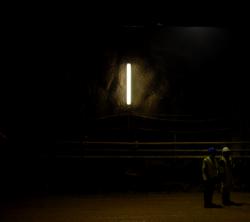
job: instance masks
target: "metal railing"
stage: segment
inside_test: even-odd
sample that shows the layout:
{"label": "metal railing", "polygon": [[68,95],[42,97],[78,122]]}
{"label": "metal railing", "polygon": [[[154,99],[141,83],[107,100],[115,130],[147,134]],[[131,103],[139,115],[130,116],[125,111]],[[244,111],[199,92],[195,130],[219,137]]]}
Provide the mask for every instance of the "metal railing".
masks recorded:
{"label": "metal railing", "polygon": [[219,141],[175,142],[143,142],[135,141],[131,142],[125,141],[79,141],[75,142],[69,141],[67,142],[58,143],[65,146],[63,148],[59,146],[56,152],[56,157],[88,158],[162,158],[177,158],[192,159],[203,158],[207,153],[207,149],[209,146],[213,146],[217,148],[218,156],[220,156],[222,146],[230,146],[232,153],[233,158],[250,158],[250,141]]}

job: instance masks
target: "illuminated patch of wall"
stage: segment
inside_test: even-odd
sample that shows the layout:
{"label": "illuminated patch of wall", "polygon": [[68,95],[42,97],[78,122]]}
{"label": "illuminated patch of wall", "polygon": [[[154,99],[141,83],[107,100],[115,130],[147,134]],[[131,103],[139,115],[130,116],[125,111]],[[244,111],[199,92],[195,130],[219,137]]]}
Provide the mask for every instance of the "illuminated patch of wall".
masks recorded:
{"label": "illuminated patch of wall", "polygon": [[[123,53],[117,53],[110,50],[103,59],[103,64],[102,73],[98,76],[90,89],[93,91],[94,98],[93,102],[96,108],[95,109],[97,116],[104,116],[126,112],[129,110],[134,112],[147,114],[150,115],[164,113],[171,109],[172,105],[168,105],[171,102],[170,85],[167,62],[161,54],[154,55],[157,53],[132,53],[140,55],[131,55],[128,53],[125,55],[120,55]],[[131,80],[132,85],[131,88],[131,105],[127,106],[126,94],[127,90],[126,73],[127,62],[131,64],[132,79]]]}
{"label": "illuminated patch of wall", "polygon": [[158,84],[156,84],[157,74],[150,65],[146,63],[143,59],[139,58],[134,58],[129,60],[129,62],[131,65],[131,104],[128,106],[127,101],[127,60],[122,62],[118,64],[117,75],[117,85],[115,90],[113,94],[113,99],[119,111],[120,110],[127,110],[128,107],[133,110],[143,112],[153,112],[157,110],[158,103],[162,96],[167,90],[168,86],[167,81],[162,81]]}

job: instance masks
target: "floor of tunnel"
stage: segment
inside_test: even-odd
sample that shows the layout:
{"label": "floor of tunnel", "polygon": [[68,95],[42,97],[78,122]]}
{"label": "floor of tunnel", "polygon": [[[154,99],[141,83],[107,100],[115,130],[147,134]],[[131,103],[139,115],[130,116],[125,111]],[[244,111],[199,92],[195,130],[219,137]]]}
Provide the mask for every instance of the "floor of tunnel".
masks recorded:
{"label": "floor of tunnel", "polygon": [[[31,197],[22,198],[18,200],[1,201],[1,222],[8,222],[24,221],[28,222],[33,221],[39,222],[46,221],[72,221],[76,222],[80,221],[97,222],[109,221],[114,222],[143,222],[150,221],[154,222],[165,221],[188,221],[192,222],[207,221],[214,221],[241,222],[250,221],[250,193],[236,192],[232,193],[232,199],[237,202],[243,204],[240,206],[229,206],[218,209],[211,209],[203,208],[203,195],[201,192],[177,193],[134,193],[116,193],[88,195],[55,195]],[[214,203],[221,204],[221,197],[219,193],[214,194]]]}

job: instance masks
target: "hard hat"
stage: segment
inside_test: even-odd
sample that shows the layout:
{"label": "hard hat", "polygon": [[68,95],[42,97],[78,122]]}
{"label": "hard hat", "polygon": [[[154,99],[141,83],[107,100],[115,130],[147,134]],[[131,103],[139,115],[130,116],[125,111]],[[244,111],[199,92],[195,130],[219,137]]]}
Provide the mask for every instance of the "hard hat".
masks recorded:
{"label": "hard hat", "polygon": [[210,147],[209,146],[208,151],[209,154],[216,153],[216,149],[214,147]]}
{"label": "hard hat", "polygon": [[223,147],[222,152],[230,152],[231,150],[227,147]]}

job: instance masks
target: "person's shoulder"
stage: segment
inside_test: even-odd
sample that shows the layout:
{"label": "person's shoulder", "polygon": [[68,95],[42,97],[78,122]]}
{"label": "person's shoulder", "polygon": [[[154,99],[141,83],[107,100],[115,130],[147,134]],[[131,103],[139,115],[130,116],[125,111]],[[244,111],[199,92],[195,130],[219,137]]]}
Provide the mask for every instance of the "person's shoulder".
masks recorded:
{"label": "person's shoulder", "polygon": [[203,161],[208,161],[209,160],[209,156],[204,156],[203,159]]}

